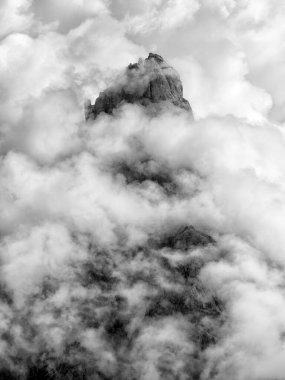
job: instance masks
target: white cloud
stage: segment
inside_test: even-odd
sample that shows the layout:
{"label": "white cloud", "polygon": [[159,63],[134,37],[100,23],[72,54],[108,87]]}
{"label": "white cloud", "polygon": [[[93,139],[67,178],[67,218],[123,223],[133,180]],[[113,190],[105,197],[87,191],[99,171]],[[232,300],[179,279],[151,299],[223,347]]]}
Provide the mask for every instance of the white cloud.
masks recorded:
{"label": "white cloud", "polygon": [[127,27],[127,30],[133,33],[150,33],[157,30],[162,31],[169,29],[171,30],[191,20],[199,8],[199,3],[195,0],[168,0],[167,2],[157,1],[151,1],[145,2],[145,8],[142,13],[141,7],[139,4],[137,11],[130,15],[127,11],[124,21]]}
{"label": "white cloud", "polygon": [[[19,353],[35,355],[44,351],[68,361],[66,351],[73,363],[89,363],[91,372],[100,371],[108,377],[116,376],[123,361],[127,375],[131,369],[137,378],[161,378],[161,365],[168,364],[175,373],[182,373],[188,360],[187,372],[204,371],[204,378],[249,380],[282,379],[284,372],[284,282],[285,148],[283,126],[276,121],[284,120],[284,64],[284,6],[281,2],[220,0],[216,1],[143,1],[138,3],[122,0],[117,2],[87,1],[58,2],[50,1],[3,1],[0,7],[1,28],[0,60],[1,146],[1,243],[0,330],[4,337],[0,345],[0,357],[8,366],[25,372],[25,363],[18,363]],[[195,252],[207,262],[200,277],[201,284],[224,301],[223,323],[216,325],[218,341],[194,360],[197,351],[191,323],[180,315],[145,319],[147,308],[160,292],[181,291],[182,285],[169,274],[161,262],[162,251],[144,249],[150,239],[179,224],[191,224],[212,234],[217,239],[217,248]],[[193,122],[182,112],[172,113],[169,109],[152,119],[140,107],[131,104],[123,107],[113,116],[101,115],[94,123],[84,124],[83,105],[85,97],[96,97],[128,64],[147,54],[151,46],[163,55],[180,73],[197,121]],[[121,164],[162,171],[179,189],[171,195],[154,180],[128,182]],[[119,332],[133,341],[131,349],[122,343],[121,351],[116,348],[116,334],[109,340],[114,315],[118,318]],[[182,256],[172,251],[172,264]],[[134,369],[125,359],[129,353]],[[89,278],[99,278],[90,285]],[[183,253],[188,259],[191,252]]]}
{"label": "white cloud", "polygon": [[3,280],[14,293],[15,304],[20,307],[24,305],[26,296],[33,294],[38,294],[39,286],[45,277],[61,278],[62,280],[70,275],[68,268],[72,260],[78,262],[84,257],[79,250],[72,241],[68,231],[63,225],[46,223],[41,226],[32,228],[32,231],[20,230],[15,236],[11,235],[2,241],[1,248],[1,260],[2,264],[1,271],[1,276]]}
{"label": "white cloud", "polygon": [[29,12],[32,0],[2,0],[0,7],[0,37],[4,36],[10,33],[21,32],[27,30],[31,27],[33,20],[33,15]]}

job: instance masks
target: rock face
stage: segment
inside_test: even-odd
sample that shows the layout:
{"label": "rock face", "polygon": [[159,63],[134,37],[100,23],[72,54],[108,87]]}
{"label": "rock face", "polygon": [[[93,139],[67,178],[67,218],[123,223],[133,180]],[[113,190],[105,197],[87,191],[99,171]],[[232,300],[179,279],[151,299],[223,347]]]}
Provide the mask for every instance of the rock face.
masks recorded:
{"label": "rock face", "polygon": [[179,249],[185,251],[190,247],[201,246],[205,246],[209,244],[214,244],[214,239],[210,236],[196,229],[192,226],[181,226],[170,235],[163,239],[160,245],[162,247],[169,247],[173,249]]}
{"label": "rock face", "polygon": [[183,98],[183,88],[182,83],[178,74],[173,68],[166,63],[162,57],[156,54],[150,53],[148,57],[144,60],[140,59],[138,63],[130,64],[127,68],[124,75],[116,85],[107,89],[103,93],[102,91],[93,106],[89,100],[85,102],[85,118],[93,120],[102,112],[112,114],[113,110],[125,103],[133,103],[140,104],[153,110],[159,110],[159,106],[164,104],[178,107],[187,111],[193,116],[191,107],[188,101]]}

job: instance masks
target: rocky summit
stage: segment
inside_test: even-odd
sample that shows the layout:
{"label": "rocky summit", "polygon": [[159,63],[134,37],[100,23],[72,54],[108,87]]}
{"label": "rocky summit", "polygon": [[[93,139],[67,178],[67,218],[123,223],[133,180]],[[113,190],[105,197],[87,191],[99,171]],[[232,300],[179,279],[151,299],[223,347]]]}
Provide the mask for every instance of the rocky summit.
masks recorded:
{"label": "rocky summit", "polygon": [[115,85],[100,93],[93,106],[90,100],[85,101],[85,118],[93,120],[102,112],[112,114],[115,109],[126,103],[130,103],[139,104],[153,111],[158,111],[164,106],[174,106],[185,110],[193,117],[192,109],[188,101],[183,96],[183,87],[179,75],[160,55],[151,53],[145,60],[141,59],[136,63],[130,65],[126,68],[125,72]]}

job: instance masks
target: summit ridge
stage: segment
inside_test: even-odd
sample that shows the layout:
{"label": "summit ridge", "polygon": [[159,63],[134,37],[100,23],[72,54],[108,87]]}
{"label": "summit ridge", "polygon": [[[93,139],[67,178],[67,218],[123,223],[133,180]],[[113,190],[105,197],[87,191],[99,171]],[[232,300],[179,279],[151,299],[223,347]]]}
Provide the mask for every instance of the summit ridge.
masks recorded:
{"label": "summit ridge", "polygon": [[145,107],[150,108],[155,111],[160,109],[160,106],[174,106],[187,111],[193,116],[192,110],[188,101],[183,96],[183,88],[181,80],[177,71],[168,64],[160,55],[153,53],[149,53],[148,57],[144,60],[140,58],[138,62],[129,64],[121,78],[119,78],[117,83],[99,94],[93,106],[89,99],[85,103],[85,116],[86,120],[94,120],[99,114],[103,112],[111,115],[115,109],[126,103],[139,104]]}

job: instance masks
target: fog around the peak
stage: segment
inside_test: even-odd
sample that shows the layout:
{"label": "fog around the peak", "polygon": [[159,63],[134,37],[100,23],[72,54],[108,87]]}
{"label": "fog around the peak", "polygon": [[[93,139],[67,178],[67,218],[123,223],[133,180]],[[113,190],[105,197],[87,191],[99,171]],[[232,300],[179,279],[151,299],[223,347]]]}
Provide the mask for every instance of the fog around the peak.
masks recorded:
{"label": "fog around the peak", "polygon": [[[284,379],[285,331],[284,269],[285,265],[285,202],[284,67],[284,5],[279,1],[192,0],[104,1],[7,0],[0,3],[0,140],[1,160],[0,175],[1,233],[0,276],[0,374],[18,379],[39,378],[43,367],[54,379],[138,379],[269,380]],[[101,91],[118,79],[128,64],[146,57],[149,51],[157,52],[178,71],[183,82],[185,98],[189,100],[195,116],[194,122],[184,110],[174,111],[169,108],[152,118],[142,106],[126,104],[111,115],[100,114],[95,121],[84,123],[84,102],[86,98],[95,99]],[[178,227],[191,226],[212,239],[189,250],[176,246],[171,249],[160,242]],[[192,262],[197,263],[198,276],[182,272]],[[202,304],[210,309],[208,316],[197,311]]]}

